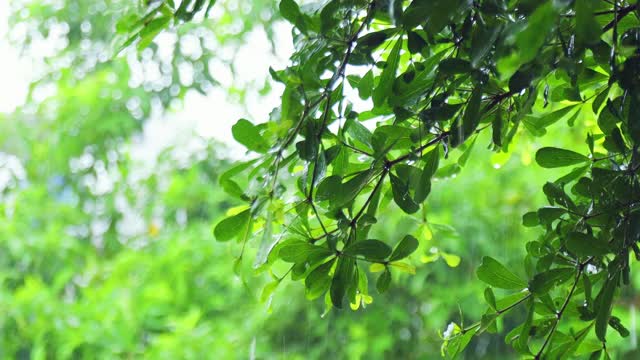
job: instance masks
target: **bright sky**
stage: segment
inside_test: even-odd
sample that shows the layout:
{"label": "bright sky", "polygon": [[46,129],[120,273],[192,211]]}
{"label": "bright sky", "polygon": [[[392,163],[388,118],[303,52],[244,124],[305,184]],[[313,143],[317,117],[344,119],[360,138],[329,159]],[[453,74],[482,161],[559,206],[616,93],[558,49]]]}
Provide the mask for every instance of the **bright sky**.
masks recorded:
{"label": "bright sky", "polygon": [[8,21],[9,5],[8,1],[0,1],[0,97],[0,113],[6,113],[12,111],[23,102],[28,90],[28,69],[25,63],[20,62],[17,51],[10,46],[6,40],[6,36],[8,29]]}
{"label": "bright sky", "polygon": [[[256,123],[267,121],[270,112],[279,103],[279,95],[282,89],[273,84],[274,88],[271,94],[265,97],[250,97],[247,101],[248,114],[242,107],[229,102],[223,89],[219,88],[213,89],[206,97],[194,91],[186,97],[183,109],[162,118],[153,118],[146,124],[144,138],[154,140],[144,141],[138,146],[144,147],[148,156],[160,150],[160,144],[179,143],[192,135],[194,131],[203,136],[218,139],[229,146],[232,157],[242,156],[245,150],[233,141],[231,135],[231,127],[240,117],[245,117]],[[238,67],[244,70],[235,78],[225,69],[214,69],[215,77],[225,85],[229,85],[233,82],[243,83],[254,80],[263,80],[268,74],[268,67],[283,68],[289,55],[293,51],[290,34],[290,27],[285,24],[281,24],[275,28],[278,47],[276,57],[271,52],[264,31],[255,31],[250,35],[246,44],[239,51],[237,62]],[[17,50],[7,42],[9,4],[6,0],[0,0],[0,65],[0,113],[10,113],[24,102],[29,86],[30,62],[26,59],[21,59]],[[254,60],[261,59],[260,63]]]}
{"label": "bright sky", "polygon": [[[218,151],[217,155],[237,159],[246,156],[246,149],[232,140],[231,127],[240,118],[246,118],[256,123],[267,122],[270,111],[279,104],[279,99],[282,88],[272,83],[273,91],[265,97],[248,96],[246,108],[232,103],[228,100],[224,87],[234,84],[239,87],[250,82],[262,83],[269,73],[269,66],[279,69],[284,67],[293,49],[289,26],[283,22],[275,28],[278,55],[273,55],[265,32],[259,28],[250,34],[245,45],[239,49],[235,65],[243,71],[235,77],[225,66],[212,67],[212,72],[215,78],[222,83],[223,87],[213,89],[206,97],[195,91],[187,94],[182,108],[160,116],[152,114],[150,119],[146,120],[141,136],[133,138],[129,154],[141,164],[136,169],[136,176],[143,177],[154,169],[158,154],[170,146],[175,146],[173,153],[176,159],[185,159],[194,154],[204,153],[206,142],[193,134],[215,139],[225,144],[225,150]],[[21,58],[19,52],[7,41],[9,5],[7,0],[0,0],[0,113],[10,113],[23,104],[26,98],[31,78],[31,61],[27,58]],[[25,176],[21,159],[11,154],[4,153],[0,143],[0,190],[6,187],[13,178],[22,180]],[[122,212],[129,214],[123,218],[131,220],[122,224],[120,231],[129,235],[146,232],[146,224],[133,210],[123,205]],[[110,191],[115,179],[106,173],[97,177],[93,189],[99,192]],[[161,45],[168,42],[167,38],[160,35],[157,40]],[[47,44],[42,44],[42,52]]]}

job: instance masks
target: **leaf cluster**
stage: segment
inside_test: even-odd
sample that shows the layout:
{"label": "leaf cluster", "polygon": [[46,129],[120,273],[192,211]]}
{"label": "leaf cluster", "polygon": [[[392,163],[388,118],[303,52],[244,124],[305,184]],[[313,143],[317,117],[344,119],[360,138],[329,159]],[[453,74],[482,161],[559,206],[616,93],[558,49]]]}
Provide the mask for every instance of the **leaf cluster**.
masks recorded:
{"label": "leaf cluster", "polygon": [[[496,330],[495,319],[517,306],[524,306],[529,316],[507,335],[507,341],[526,358],[566,358],[576,354],[608,355],[605,344],[608,326],[624,335],[628,333],[611,311],[621,285],[629,283],[631,256],[640,257],[639,168],[640,119],[635,111],[640,103],[640,26],[638,4],[630,1],[436,0],[394,1],[330,0],[319,6],[301,6],[293,0],[281,0],[279,12],[293,27],[294,52],[286,69],[270,71],[273,80],[284,85],[281,105],[273,111],[268,122],[256,124],[242,118],[233,128],[233,137],[257,157],[238,165],[221,177],[220,184],[228,193],[247,203],[247,209],[218,223],[213,232],[219,240],[261,238],[255,268],[264,269],[282,262],[290,264],[288,272],[274,279],[279,284],[285,276],[304,281],[309,299],[324,296],[327,307],[343,308],[345,298],[354,309],[371,302],[365,268],[382,273],[375,282],[380,293],[388,288],[394,271],[413,272],[410,262],[399,262],[418,248],[417,240],[408,234],[385,240],[373,239],[368,234],[384,210],[397,208],[410,216],[423,209],[434,179],[457,175],[465,165],[480,132],[491,132],[491,142],[484,145],[496,152],[508,152],[516,135],[542,136],[563,118],[571,126],[578,122],[589,128],[584,149],[539,148],[534,158],[541,168],[574,167],[568,174],[542,187],[550,205],[524,215],[524,226],[540,226],[545,232],[539,239],[528,243],[522,278],[491,257],[486,257],[476,275],[490,286],[519,292],[498,300],[490,288],[484,293],[490,308],[480,322],[470,327],[457,326],[444,338],[443,355],[455,358],[478,333]],[[440,163],[456,154],[459,160],[441,167]],[[598,346],[583,341],[594,335]],[[288,186],[287,178],[295,178],[295,187]]]}

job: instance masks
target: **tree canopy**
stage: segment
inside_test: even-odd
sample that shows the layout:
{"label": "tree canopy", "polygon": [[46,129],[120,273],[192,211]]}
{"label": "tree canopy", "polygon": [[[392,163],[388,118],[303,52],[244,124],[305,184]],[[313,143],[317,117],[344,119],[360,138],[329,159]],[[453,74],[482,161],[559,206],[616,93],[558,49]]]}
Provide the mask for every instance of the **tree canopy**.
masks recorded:
{"label": "tree canopy", "polygon": [[[0,170],[10,163],[8,179],[0,188],[0,208],[6,219],[0,226],[0,302],[8,311],[1,319],[0,356],[35,358],[167,356],[195,359],[214,347],[220,356],[234,356],[238,346],[272,356],[288,334],[294,356],[363,356],[370,347],[380,357],[432,357],[437,348],[445,358],[472,357],[473,345],[498,332],[505,341],[487,340],[499,353],[506,344],[521,357],[533,359],[610,358],[626,352],[618,338],[635,337],[635,303],[626,314],[622,306],[640,284],[634,264],[640,257],[640,153],[640,9],[637,1],[579,0],[368,0],[276,1],[154,0],[134,2],[117,0],[49,2],[19,0],[12,9],[13,41],[40,64],[25,105],[0,124]],[[220,84],[209,65],[218,60],[236,72],[246,71],[220,49],[240,46],[254,29],[263,28],[273,41],[273,25],[284,19],[291,29],[294,51],[285,68],[268,68],[271,81],[282,89],[281,102],[266,119],[238,119],[230,135],[248,151],[243,161],[220,160],[217,143],[198,137],[195,151],[184,143],[167,144],[149,161],[136,159],[137,135],[148,136],[144,128],[154,113],[167,113],[192,90],[203,93]],[[275,319],[264,314],[247,316],[255,297],[271,307],[286,295],[287,301]],[[42,56],[37,50],[43,40],[65,44]],[[445,328],[438,340],[420,335],[423,327]],[[233,86],[227,90],[241,101],[255,93]],[[488,157],[503,172],[487,173],[482,167]],[[479,251],[483,259],[477,265],[460,258]],[[246,280],[257,272],[269,275],[269,282]],[[449,225],[458,220],[469,224],[460,231]],[[306,339],[301,339],[300,322],[308,323]],[[507,160],[515,154],[522,160],[517,165]],[[532,191],[541,176],[545,185]],[[531,208],[542,198],[548,205]],[[486,235],[487,227],[503,236]]]}
{"label": "tree canopy", "polygon": [[[217,223],[213,233],[220,242],[238,237],[242,243],[261,236],[254,265],[257,269],[283,262],[291,264],[286,273],[264,289],[272,292],[285,275],[305,283],[307,299],[323,297],[328,308],[359,307],[371,301],[366,272],[380,272],[374,287],[383,294],[396,273],[416,271],[404,260],[420,246],[415,236],[398,229],[390,238],[378,240],[368,236],[384,209],[393,208],[415,217],[430,194],[433,179],[453,176],[461,171],[478,139],[495,152],[506,152],[521,132],[544,137],[549,126],[561,120],[584,129],[585,144],[576,150],[542,146],[534,155],[540,168],[571,168],[565,175],[547,182],[541,189],[550,205],[524,214],[522,225],[544,229],[538,240],[527,242],[523,265],[528,278],[521,278],[488,254],[476,272],[478,279],[489,285],[484,294],[489,308],[480,321],[470,326],[455,325],[444,334],[443,354],[454,358],[474,336],[495,327],[495,320],[516,306],[525,306],[529,315],[507,335],[507,340],[521,354],[534,358],[565,358],[574,354],[587,336],[593,334],[602,345],[591,349],[594,357],[606,352],[608,327],[627,337],[629,332],[611,310],[622,285],[630,284],[631,257],[640,258],[639,168],[640,117],[635,110],[640,104],[640,11],[636,2],[584,0],[568,1],[424,1],[330,1],[302,6],[292,0],[279,2],[280,15],[292,24],[295,50],[286,69],[271,70],[272,79],[285,85],[281,104],[266,122],[256,124],[241,118],[233,128],[234,138],[259,157],[236,166],[221,177],[220,184],[229,193],[246,201],[246,209]],[[493,288],[511,290],[507,297],[496,299]],[[483,131],[491,132],[490,142],[480,136]],[[293,176],[295,185],[282,179]],[[488,191],[474,188],[458,191]]]}

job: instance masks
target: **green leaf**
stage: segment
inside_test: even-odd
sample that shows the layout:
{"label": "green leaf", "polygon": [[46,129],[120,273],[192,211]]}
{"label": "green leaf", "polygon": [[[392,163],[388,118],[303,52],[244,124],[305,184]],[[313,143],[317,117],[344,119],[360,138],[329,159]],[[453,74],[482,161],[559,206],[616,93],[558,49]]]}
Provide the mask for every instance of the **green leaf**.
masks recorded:
{"label": "green leaf", "polygon": [[527,302],[528,314],[526,319],[521,328],[520,333],[517,339],[514,343],[514,346],[520,353],[525,354],[530,352],[528,345],[528,340],[530,336],[530,331],[533,324],[533,320],[534,312],[535,307],[533,298],[530,298]]}
{"label": "green leaf", "polygon": [[[116,24],[116,32],[119,34],[126,34],[130,33],[134,28],[139,27],[138,23],[140,19],[138,14],[131,13],[126,16],[120,18]],[[157,9],[153,9],[147,16],[151,15],[152,16],[157,13]]]}
{"label": "green leaf", "polygon": [[373,50],[381,45],[388,39],[391,32],[386,30],[381,31],[372,32],[362,36],[357,40],[356,46],[358,47],[367,49],[367,51]]}
{"label": "green leaf", "polygon": [[239,235],[245,231],[251,217],[249,208],[242,212],[224,219],[217,224],[214,229],[214,235],[217,241],[228,241],[234,238]]}
{"label": "green leaf", "polygon": [[498,314],[494,313],[490,313],[482,315],[479,329],[477,330],[478,334],[482,333],[489,328],[494,325],[495,322],[498,316]]}
{"label": "green leaf", "polygon": [[348,255],[361,255],[368,259],[373,260],[383,260],[391,254],[391,248],[385,243],[379,240],[371,239],[356,242],[350,245],[343,250],[344,253]]}
{"label": "green leaf", "polygon": [[428,46],[426,42],[420,35],[413,31],[409,31],[408,34],[408,48],[409,50],[412,54],[421,53],[424,48]]}
{"label": "green leaf", "polygon": [[554,202],[565,207],[576,207],[571,199],[566,193],[563,187],[563,184],[559,184],[548,182],[543,186],[543,193],[548,197],[549,201],[553,204]]}
{"label": "green leaf", "polygon": [[620,119],[615,108],[615,106],[612,101],[608,100],[607,99],[605,107],[601,111],[598,117],[597,122],[599,127],[605,135],[610,134],[612,130],[616,128],[616,123],[620,121]]}
{"label": "green leaf", "polygon": [[450,340],[446,344],[445,353],[447,359],[454,359],[463,352],[470,342],[475,334],[478,332],[477,328],[474,328],[463,333]]}
{"label": "green leaf", "polygon": [[579,232],[572,232],[567,235],[565,245],[568,250],[579,256],[601,256],[610,252],[610,250],[607,242],[599,240],[592,235]]}
{"label": "green leaf", "polygon": [[[483,92],[481,86],[476,86],[473,91],[464,112],[462,119],[462,125],[460,126],[453,126],[451,137],[451,144],[454,148],[462,143],[470,136],[474,133],[480,121],[480,109]],[[453,124],[457,125],[457,121]]]}
{"label": "green leaf", "polygon": [[611,316],[609,320],[609,325],[613,328],[619,333],[621,337],[625,338],[629,336],[630,334],[629,330],[624,326],[619,318],[615,316]]}
{"label": "green leaf", "polygon": [[302,14],[298,5],[294,0],[281,0],[279,7],[279,11],[283,18],[287,20],[291,23],[295,25]]}
{"label": "green leaf", "polygon": [[574,336],[574,340],[568,344],[568,345],[562,352],[562,356],[559,356],[559,359],[564,360],[571,358],[572,355],[576,354],[577,349],[578,349],[585,339],[590,332],[592,327],[593,327],[593,323],[591,323],[581,330]]}
{"label": "green leaf", "polygon": [[428,123],[431,123],[435,121],[446,121],[452,119],[457,113],[463,104],[453,104],[444,103],[440,104],[434,104],[429,108],[419,113],[419,115],[422,120]]}
{"label": "green leaf", "polygon": [[557,13],[551,2],[546,2],[540,5],[528,19],[528,23],[525,29],[519,32],[516,36],[516,43],[520,52],[520,57],[519,62],[523,64],[533,60],[544,43],[547,35],[552,29],[556,20]]}
{"label": "green leaf", "polygon": [[315,194],[315,200],[320,201],[329,200],[335,197],[340,191],[342,184],[342,177],[338,175],[333,175],[323,179],[317,187]]}
{"label": "green leaf", "polygon": [[497,307],[500,309],[504,309],[512,306],[522,301],[525,297],[529,296],[529,292],[527,291],[521,291],[512,294],[500,299],[497,299],[496,304],[497,302]]}
{"label": "green leaf", "polygon": [[394,268],[401,272],[411,274],[411,275],[415,275],[416,274],[416,270],[415,266],[412,265],[405,262],[397,261],[389,263],[389,266]]}
{"label": "green leaf", "polygon": [[264,265],[268,260],[270,255],[278,243],[279,239],[273,236],[274,214],[272,211],[267,214],[263,228],[262,235],[258,246],[258,250],[254,259],[253,265],[254,269],[258,269]]}
{"label": "green leaf", "polygon": [[521,289],[526,287],[527,283],[509,270],[495,259],[485,256],[483,259],[482,263],[476,272],[477,277],[482,281],[497,288],[508,289]]}
{"label": "green leaf", "polygon": [[395,148],[401,148],[411,141],[410,139],[411,135],[411,130],[406,127],[395,125],[380,125],[374,131],[371,142],[376,155],[382,155]]}
{"label": "green leaf", "polygon": [[600,93],[594,100],[592,104],[592,110],[594,114],[598,114],[599,111],[602,106],[602,105],[608,98],[609,93],[611,88],[607,86],[604,90],[600,92]]}
{"label": "green leaf", "polygon": [[263,302],[267,301],[267,300],[273,293],[281,282],[280,280],[276,280],[272,282],[271,282],[264,286],[260,296],[260,301]]}
{"label": "green leaf", "polygon": [[462,154],[457,161],[460,166],[463,167],[465,166],[472,152],[474,146],[477,139],[476,135],[473,139],[464,144],[466,148],[465,148]]}
{"label": "green leaf", "polygon": [[456,163],[452,163],[454,164],[449,164],[442,167],[437,170],[433,177],[437,179],[443,179],[451,177],[459,173],[460,173],[461,169],[462,169],[460,165]]}
{"label": "green leaf", "polygon": [[249,121],[245,119],[240,119],[232,128],[232,134],[235,140],[242,144],[249,150],[261,153],[266,153],[270,147],[267,141],[262,137],[258,128]]}
{"label": "green leaf", "polygon": [[389,263],[390,262],[396,261],[407,257],[413,253],[417,248],[419,244],[418,240],[414,237],[410,235],[406,235],[396,246],[393,251],[389,259]]}
{"label": "green leaf", "polygon": [[601,27],[594,14],[599,5],[597,0],[576,0],[575,5],[575,20],[576,24],[575,28],[576,36],[576,41],[579,46],[583,46],[598,43],[600,39],[601,31]]}
{"label": "green leaf", "polygon": [[566,209],[555,207],[548,206],[546,207],[540,208],[537,212],[538,217],[541,224],[549,225],[555,220],[559,218],[566,213],[567,213]]}
{"label": "green leaf", "polygon": [[523,122],[527,128],[535,135],[539,132],[563,118],[573,110],[575,109],[577,105],[572,105],[552,112],[547,114],[540,117],[532,116],[526,116],[523,120]]}
{"label": "green leaf", "polygon": [[[206,9],[204,14],[204,18],[208,18],[210,12],[213,7],[217,1],[218,0],[209,0],[209,2]],[[175,0],[168,0],[169,3],[173,4],[173,1]]]}
{"label": "green leaf", "polygon": [[470,62],[466,60],[457,58],[446,58],[440,62],[438,68],[440,73],[444,75],[466,74],[470,73],[473,69]]}
{"label": "green leaf", "polygon": [[358,141],[367,146],[371,147],[371,142],[372,134],[369,129],[364,126],[361,122],[356,119],[350,119],[345,122],[345,131],[354,139]]}
{"label": "green leaf", "polygon": [[332,206],[337,208],[342,207],[348,204],[355,199],[362,190],[367,184],[370,179],[372,171],[371,170],[367,170],[355,176],[349,180],[346,183],[342,183],[338,191],[330,194],[329,201],[331,202]]}
{"label": "green leaf", "polygon": [[381,294],[387,291],[389,287],[391,280],[391,274],[388,268],[385,267],[385,268],[384,272],[380,275],[376,283],[376,288]]}
{"label": "green leaf", "polygon": [[329,290],[332,280],[329,274],[335,262],[335,258],[323,264],[322,264],[312,271],[309,274],[305,279],[306,296],[309,300],[313,300],[321,296]]}
{"label": "green leaf", "polygon": [[295,240],[289,240],[282,243],[278,246],[278,257],[286,262],[295,263],[302,263],[306,261],[310,258],[316,259],[325,258],[333,254],[333,252],[326,248],[314,245],[308,242],[294,239]]}
{"label": "green leaf", "polygon": [[536,152],[536,161],[541,167],[548,168],[553,168],[569,166],[582,163],[589,161],[589,158],[583,155],[573,151],[552,147],[543,147]]}
{"label": "green leaf", "polygon": [[416,101],[425,94],[429,86],[433,84],[435,70],[441,58],[447,54],[448,50],[442,50],[429,58],[420,64],[423,69],[417,72],[413,80],[408,85],[401,81],[398,86],[394,86],[393,96],[389,98],[389,103],[394,106],[406,106],[406,104]]}
{"label": "green leaf", "polygon": [[370,69],[362,78],[358,85],[357,90],[358,88],[359,95],[361,99],[365,100],[371,97],[373,91],[374,83],[374,78],[373,73]]}
{"label": "green leaf", "polygon": [[513,74],[510,79],[508,84],[509,90],[513,93],[517,93],[529,87],[532,82],[536,77],[536,73],[531,69],[525,69],[527,70],[520,69]]}
{"label": "green leaf", "polygon": [[139,33],[140,41],[137,46],[137,48],[139,51],[144,49],[151,44],[153,40],[161,31],[165,29],[169,23],[172,17],[167,16],[163,16],[153,20],[146,25]]}
{"label": "green leaf", "polygon": [[375,106],[380,106],[384,105],[386,99],[391,92],[397,69],[399,64],[400,52],[403,42],[403,38],[398,38],[387,59],[385,68],[383,70],[378,84],[373,93],[373,102]]}
{"label": "green leaf", "polygon": [[414,198],[415,202],[419,204],[425,201],[431,190],[431,179],[438,169],[440,156],[439,151],[439,146],[430,151],[423,157],[425,164],[421,174],[420,180],[416,188]]}
{"label": "green leaf", "polygon": [[586,166],[577,167],[567,174],[561,177],[554,181],[555,184],[563,184],[561,183],[567,184],[572,182],[584,175],[589,169],[589,165],[584,165]]}
{"label": "green leaf", "polygon": [[424,28],[429,33],[434,35],[440,32],[454,15],[459,12],[461,8],[464,8],[464,3],[469,1],[453,0],[414,0],[405,11],[402,21],[404,27],[408,29],[414,28],[421,24],[425,24]]}
{"label": "green leaf", "polygon": [[575,268],[555,268],[542,273],[536,274],[533,278],[529,283],[529,288],[531,292],[541,295],[548,293],[553,287],[559,285],[572,278],[575,273]]}
{"label": "green leaf", "polygon": [[600,341],[605,342],[606,338],[607,327],[609,322],[613,300],[616,288],[618,287],[619,273],[616,273],[613,277],[607,278],[602,288],[595,301],[596,303],[596,335]]}
{"label": "green leaf", "polygon": [[243,198],[244,191],[232,178],[246,170],[250,167],[254,165],[257,161],[256,159],[249,161],[245,162],[241,162],[234,166],[229,169],[219,176],[219,183],[226,193],[239,198]]}
{"label": "green leaf", "polygon": [[409,184],[401,179],[397,176],[390,172],[390,179],[394,201],[402,210],[408,214],[413,214],[419,210],[419,205],[414,201],[409,192]]}
{"label": "green leaf", "polygon": [[473,30],[471,41],[471,52],[470,56],[472,65],[474,68],[479,66],[479,65],[488,53],[490,52],[502,29],[500,26],[483,26],[478,24]]}
{"label": "green leaf", "polygon": [[523,215],[523,225],[526,227],[532,227],[536,226],[540,224],[540,220],[537,212],[529,212]]}
{"label": "green leaf", "polygon": [[338,261],[335,273],[330,288],[330,296],[333,306],[340,309],[343,307],[343,299],[348,290],[353,284],[353,275],[355,268],[355,260],[347,258],[341,257]]}
{"label": "green leaf", "polygon": [[[627,125],[629,138],[636,144],[640,143],[640,115],[634,110],[640,108],[640,102],[636,92],[636,96],[632,96],[629,103],[628,108],[633,110],[629,111],[626,121],[625,121]],[[626,65],[625,69],[631,69],[634,65],[636,69],[633,78],[637,78],[640,77],[640,61],[635,57],[635,65],[630,64]],[[624,63],[629,63],[633,61],[629,59]],[[637,91],[638,88],[635,88],[634,92]],[[637,34],[640,35],[640,30]]]}
{"label": "green leaf", "polygon": [[484,292],[484,296],[485,300],[492,310],[497,311],[497,308],[496,299],[492,289],[489,287],[487,287]]}
{"label": "green leaf", "polygon": [[334,26],[338,25],[340,20],[335,16],[337,11],[340,7],[340,0],[332,0],[327,4],[325,5],[321,11],[320,15],[321,25],[321,33],[327,33],[332,30]]}
{"label": "green leaf", "polygon": [[458,255],[450,254],[444,252],[440,252],[440,255],[449,267],[456,267],[460,265],[461,259]]}

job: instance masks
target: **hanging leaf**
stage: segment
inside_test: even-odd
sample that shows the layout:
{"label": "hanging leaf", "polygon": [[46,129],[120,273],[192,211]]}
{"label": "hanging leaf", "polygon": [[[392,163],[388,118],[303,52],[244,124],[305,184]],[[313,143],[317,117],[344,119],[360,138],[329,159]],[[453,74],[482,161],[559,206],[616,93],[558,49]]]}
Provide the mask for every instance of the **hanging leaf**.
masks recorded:
{"label": "hanging leaf", "polygon": [[404,40],[400,37],[395,43],[387,59],[386,65],[381,75],[378,84],[373,93],[373,102],[375,106],[382,106],[391,92],[392,87],[398,67],[400,55],[400,51]]}
{"label": "hanging leaf", "polygon": [[413,253],[417,248],[419,244],[418,240],[414,237],[410,235],[406,235],[396,246],[393,251],[389,259],[390,262],[400,260],[407,257]]}
{"label": "hanging leaf", "polygon": [[259,153],[266,153],[270,147],[266,140],[262,137],[258,128],[249,121],[245,119],[240,119],[232,128],[232,133],[235,140],[245,146],[249,150]]}
{"label": "hanging leaf", "polygon": [[353,284],[354,279],[353,278],[355,264],[353,259],[341,257],[338,261],[333,279],[330,288],[330,297],[333,305],[340,310],[343,306],[343,300],[348,290]]}
{"label": "hanging leaf", "polygon": [[474,133],[480,121],[480,107],[483,93],[481,87],[477,86],[473,91],[465,109],[462,119],[462,124],[458,126],[453,127],[451,137],[451,144],[454,148],[464,142],[468,137]]}
{"label": "hanging leaf", "polygon": [[302,15],[302,14],[298,5],[294,0],[281,0],[279,6],[279,11],[283,18],[287,20],[291,23],[295,25],[297,24],[298,20]]}
{"label": "hanging leaf", "polygon": [[440,73],[444,75],[469,74],[473,69],[470,62],[466,60],[458,58],[448,58],[441,61],[438,67]]}
{"label": "hanging leaf", "polygon": [[390,178],[394,201],[402,210],[408,214],[412,214],[418,211],[420,207],[412,198],[409,192],[409,184],[394,174],[390,173]]}
{"label": "hanging leaf", "polygon": [[375,260],[383,260],[388,257],[391,253],[391,248],[385,243],[379,240],[370,239],[353,243],[344,249],[343,253],[354,256],[357,255],[363,255],[366,259]]}
{"label": "hanging leaf", "polygon": [[604,255],[610,252],[607,242],[597,239],[591,235],[578,232],[572,232],[567,235],[565,245],[568,250],[579,256],[599,256]]}
{"label": "hanging leaf", "polygon": [[576,36],[576,40],[580,46],[588,45],[596,43],[600,40],[601,31],[601,27],[596,18],[595,15],[598,4],[597,0],[576,0],[575,6]]}
{"label": "hanging leaf", "polygon": [[540,208],[537,212],[538,217],[541,224],[549,225],[555,220],[559,218],[563,215],[567,213],[566,209],[561,208],[557,207],[545,206],[547,207]]}
{"label": "hanging leaf", "polygon": [[236,237],[246,231],[248,225],[251,217],[249,208],[242,212],[224,219],[217,224],[214,229],[214,236],[217,241],[228,241]]}
{"label": "hanging leaf", "polygon": [[542,273],[536,274],[530,282],[528,287],[531,292],[542,295],[548,293],[552,287],[557,286],[561,284],[574,277],[575,272],[575,268],[557,268]]}
{"label": "hanging leaf", "polygon": [[508,289],[521,289],[527,287],[527,283],[516,275],[514,274],[496,260],[490,257],[485,256],[480,266],[476,271],[477,277],[482,281],[497,288]]}
{"label": "hanging leaf", "polygon": [[522,222],[524,226],[528,227],[532,227],[536,226],[540,224],[540,220],[537,212],[529,212],[523,215],[523,220]]}
{"label": "hanging leaf", "polygon": [[425,40],[417,33],[413,31],[409,31],[408,34],[408,48],[409,50],[412,54],[421,53],[423,49],[427,47],[428,46]]}
{"label": "hanging leaf", "polygon": [[380,294],[384,293],[388,290],[391,280],[391,274],[388,268],[385,268],[384,272],[380,275],[376,283],[376,288]]}
{"label": "hanging leaf", "polygon": [[536,154],[536,162],[541,166],[545,168],[553,168],[569,166],[584,163],[590,160],[589,158],[583,155],[573,151],[552,147],[545,147],[538,150]]}
{"label": "hanging leaf", "polygon": [[612,305],[615,291],[617,287],[619,278],[619,273],[616,273],[613,277],[607,278],[602,288],[595,301],[596,303],[596,323],[595,321],[596,335],[600,341],[605,342],[606,338],[607,327],[610,319]]}
{"label": "hanging leaf", "polygon": [[331,259],[331,260],[319,266],[311,272],[309,274],[305,279],[306,296],[309,300],[313,300],[321,296],[326,293],[329,289],[331,285],[332,279],[329,274],[335,262],[335,259]]}
{"label": "hanging leaf", "polygon": [[315,258],[325,258],[334,254],[329,249],[314,245],[308,242],[300,240],[289,240],[279,244],[277,253],[280,259],[287,262],[294,263],[301,263],[312,257]]}
{"label": "hanging leaf", "polygon": [[492,310],[496,311],[498,310],[497,308],[496,299],[492,289],[489,287],[487,287],[484,292],[484,296],[485,300]]}
{"label": "hanging leaf", "polygon": [[435,34],[441,31],[448,22],[450,18],[454,16],[460,9],[464,9],[469,2],[465,0],[414,0],[405,11],[402,21],[405,28],[414,28],[421,24],[425,24],[425,29],[428,33]]}
{"label": "hanging leaf", "polygon": [[260,296],[260,301],[264,303],[265,302],[270,298],[279,285],[281,281],[279,280],[275,280],[275,281],[268,283],[263,289]]}
{"label": "hanging leaf", "polygon": [[621,337],[625,338],[629,336],[630,334],[629,330],[624,326],[619,318],[615,316],[611,316],[609,320],[609,325],[619,333]]}
{"label": "hanging leaf", "polygon": [[438,169],[440,155],[438,146],[431,151],[427,153],[424,157],[425,164],[422,171],[421,175],[420,180],[416,187],[414,199],[417,204],[424,202],[431,190],[431,179]]}

